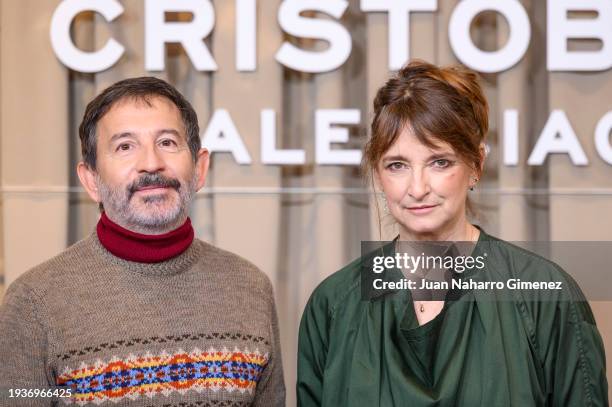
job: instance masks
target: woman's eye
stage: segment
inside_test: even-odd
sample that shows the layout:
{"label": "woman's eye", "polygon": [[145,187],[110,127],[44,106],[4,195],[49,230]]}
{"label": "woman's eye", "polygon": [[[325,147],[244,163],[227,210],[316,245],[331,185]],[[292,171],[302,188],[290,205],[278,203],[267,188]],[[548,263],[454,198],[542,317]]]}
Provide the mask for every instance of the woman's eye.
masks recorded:
{"label": "woman's eye", "polygon": [[393,170],[400,170],[404,168],[405,166],[403,163],[399,162],[391,162],[387,167],[388,169]]}
{"label": "woman's eye", "polygon": [[451,164],[451,162],[449,160],[445,159],[438,159],[433,162],[434,167],[441,168],[446,168],[450,166]]}

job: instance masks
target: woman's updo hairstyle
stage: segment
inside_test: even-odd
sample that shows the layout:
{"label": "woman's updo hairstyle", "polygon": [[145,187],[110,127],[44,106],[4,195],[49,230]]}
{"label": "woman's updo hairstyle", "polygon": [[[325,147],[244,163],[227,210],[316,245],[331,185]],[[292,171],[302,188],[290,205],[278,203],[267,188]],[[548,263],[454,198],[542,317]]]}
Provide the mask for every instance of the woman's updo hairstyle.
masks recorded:
{"label": "woman's updo hairstyle", "polygon": [[407,126],[421,143],[433,148],[437,140],[450,144],[457,155],[476,171],[479,177],[483,158],[480,151],[480,147],[488,131],[488,106],[476,73],[461,66],[440,67],[415,59],[400,70],[379,89],[374,100],[374,116],[371,127],[371,137],[366,145],[363,163],[366,174],[372,175],[383,155]]}

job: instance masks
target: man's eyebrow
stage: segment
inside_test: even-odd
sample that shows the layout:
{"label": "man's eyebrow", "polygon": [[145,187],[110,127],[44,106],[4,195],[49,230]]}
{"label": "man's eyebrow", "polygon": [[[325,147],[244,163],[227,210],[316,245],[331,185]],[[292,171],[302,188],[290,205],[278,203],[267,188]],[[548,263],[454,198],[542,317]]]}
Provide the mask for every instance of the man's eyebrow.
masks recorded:
{"label": "man's eyebrow", "polygon": [[181,137],[181,133],[177,130],[172,128],[167,128],[165,129],[161,129],[156,132],[155,135],[157,137],[163,134],[172,134],[176,136],[177,137]]}
{"label": "man's eyebrow", "polygon": [[111,143],[122,138],[125,138],[130,137],[134,135],[134,133],[127,131],[128,132],[123,132],[117,133],[112,136],[110,140]]}
{"label": "man's eyebrow", "polygon": [[[180,137],[181,135],[179,131],[175,129],[171,128],[167,128],[165,129],[161,129],[155,132],[155,137],[159,137],[160,135],[167,134],[171,134],[177,136],[175,137]],[[136,134],[130,131],[126,131],[124,132],[117,133],[112,136],[110,140],[111,143],[123,138],[132,137]]]}

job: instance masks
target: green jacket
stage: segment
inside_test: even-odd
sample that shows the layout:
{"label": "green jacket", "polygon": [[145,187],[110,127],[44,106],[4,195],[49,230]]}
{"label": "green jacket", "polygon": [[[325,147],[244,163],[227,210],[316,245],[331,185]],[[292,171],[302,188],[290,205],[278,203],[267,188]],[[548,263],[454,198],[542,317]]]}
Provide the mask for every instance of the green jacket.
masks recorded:
{"label": "green jacket", "polygon": [[473,279],[494,281],[518,278],[524,281],[563,281],[563,291],[543,291],[526,297],[520,292],[513,292],[510,300],[497,300],[493,290],[469,290],[456,299],[446,301],[442,312],[428,324],[418,325],[409,291],[361,293],[361,258],[324,280],[313,293],[304,311],[299,329],[297,398],[299,407],[456,406],[608,406],[603,345],[588,303],[573,279],[555,264],[530,252],[488,235],[482,230],[472,256],[487,253],[486,268],[471,274]]}

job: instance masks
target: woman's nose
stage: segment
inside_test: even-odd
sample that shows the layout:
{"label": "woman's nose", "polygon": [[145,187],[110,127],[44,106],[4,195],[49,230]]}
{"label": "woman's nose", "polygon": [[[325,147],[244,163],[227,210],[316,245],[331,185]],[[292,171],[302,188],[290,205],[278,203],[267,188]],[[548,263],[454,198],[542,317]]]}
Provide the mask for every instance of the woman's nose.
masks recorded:
{"label": "woman's nose", "polygon": [[412,174],[408,187],[408,193],[413,199],[417,201],[421,201],[428,194],[430,190],[429,181],[427,175],[425,171],[419,170],[414,170]]}

